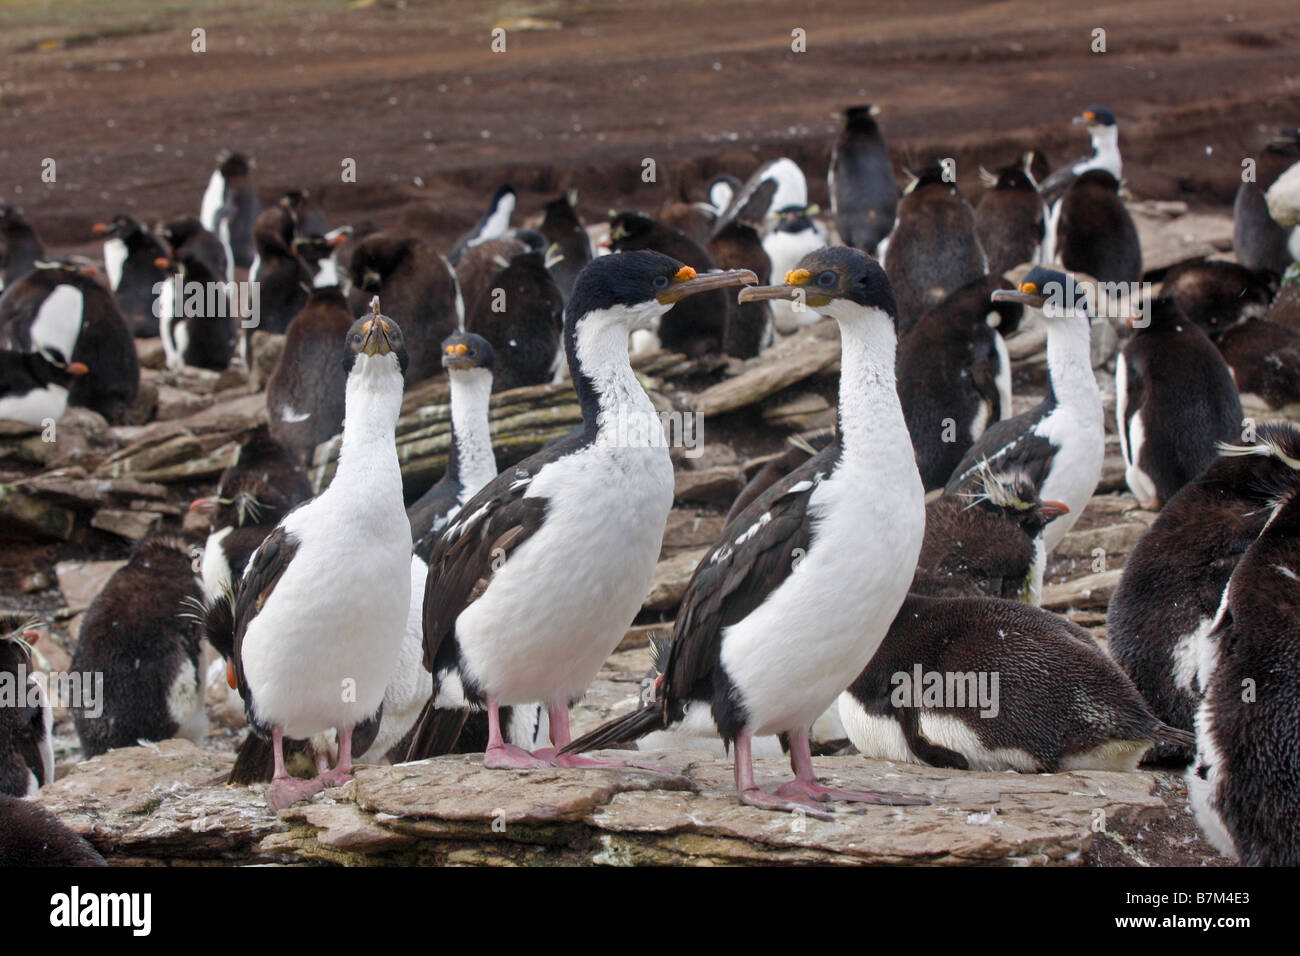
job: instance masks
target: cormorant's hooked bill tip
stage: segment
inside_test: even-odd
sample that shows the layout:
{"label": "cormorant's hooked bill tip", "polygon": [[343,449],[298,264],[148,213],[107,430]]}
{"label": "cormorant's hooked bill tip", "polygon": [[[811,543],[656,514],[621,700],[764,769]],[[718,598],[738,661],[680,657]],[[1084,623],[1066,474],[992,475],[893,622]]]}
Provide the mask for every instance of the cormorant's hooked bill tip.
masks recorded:
{"label": "cormorant's hooked bill tip", "polygon": [[736,269],[714,272],[698,275],[692,267],[682,266],[672,278],[668,288],[656,295],[657,300],[663,305],[671,305],[689,296],[708,291],[739,285],[755,285],[758,281],[756,274],[748,269]]}

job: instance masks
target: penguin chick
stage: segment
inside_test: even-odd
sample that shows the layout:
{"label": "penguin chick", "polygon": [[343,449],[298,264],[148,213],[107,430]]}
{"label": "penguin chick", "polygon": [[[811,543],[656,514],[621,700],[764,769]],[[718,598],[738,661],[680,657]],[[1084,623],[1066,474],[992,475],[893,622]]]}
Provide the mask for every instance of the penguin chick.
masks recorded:
{"label": "penguin chick", "polygon": [[73,672],[103,674],[102,698],[72,710],[83,753],[88,759],[111,749],[184,735],[198,744],[207,734],[207,719],[204,708],[198,622],[183,610],[199,600],[200,588],[189,544],[177,536],[154,534],[137,543],[127,564],[113,575],[87,610],[71,665]]}
{"label": "penguin chick", "polygon": [[981,166],[981,175],[989,189],[982,197],[975,211],[976,234],[988,258],[989,275],[998,276],[1023,263],[1041,264],[1045,235],[1047,211],[1028,166],[1032,161],[1033,153],[1026,153],[1019,162],[1006,165],[987,175]]}
{"label": "penguin chick", "polygon": [[1154,743],[1187,746],[1192,735],[1167,726],[1156,717],[1131,682],[1084,629],[1049,612],[1017,602],[980,598],[931,598],[912,594],[907,597],[876,656],[839,699],[841,719],[852,743],[864,756],[966,770],[1047,773],[1084,769],[1132,771]]}
{"label": "penguin chick", "polygon": [[[563,328],[564,297],[547,268],[544,254],[527,251],[514,255],[504,268],[499,268],[486,289],[467,308],[465,330],[482,338],[490,344],[495,358],[492,387],[498,391],[550,382],[554,376]],[[441,362],[446,366],[445,351]]]}
{"label": "penguin chick", "polygon": [[99,867],[107,865],[103,857],[87,841],[64,824],[52,813],[36,802],[0,794],[0,867],[8,868],[49,867]]}

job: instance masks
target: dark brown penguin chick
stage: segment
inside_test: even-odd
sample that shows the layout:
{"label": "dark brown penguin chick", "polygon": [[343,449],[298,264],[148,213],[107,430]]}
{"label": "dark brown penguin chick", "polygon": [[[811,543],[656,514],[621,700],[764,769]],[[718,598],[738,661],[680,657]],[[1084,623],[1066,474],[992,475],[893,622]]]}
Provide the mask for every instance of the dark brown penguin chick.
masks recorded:
{"label": "dark brown penguin chick", "polygon": [[[203,258],[191,251],[172,258],[160,257],[156,264],[173,274],[167,278],[169,285],[159,297],[160,310],[159,329],[168,368],[174,370],[190,367],[219,371],[228,368],[238,341],[237,304],[230,294],[224,279],[211,271]],[[180,281],[178,298],[175,279],[178,275]]]}
{"label": "dark brown penguin chick", "polygon": [[988,273],[987,261],[976,233],[973,209],[954,183],[945,181],[943,168],[936,165],[918,171],[899,203],[897,224],[888,239],[882,260],[898,300],[900,315],[900,333],[905,337],[926,311],[939,304],[951,294]]}
{"label": "dark brown penguin chick", "polygon": [[[239,580],[248,558],[265,537],[293,507],[312,497],[312,486],[293,455],[271,437],[268,425],[260,425],[243,440],[235,462],[221,473],[214,496],[195,500],[189,508],[196,513],[210,515],[208,537],[204,548],[201,568],[204,593],[211,599]],[[217,651],[228,657],[231,649],[217,646]]]}
{"label": "dark brown penguin chick", "polygon": [[[721,269],[748,269],[758,276],[760,284],[768,283],[771,271],[771,262],[763,247],[758,231],[750,223],[734,220],[709,240],[707,252]],[[728,302],[727,326],[724,331],[724,351],[728,355],[743,359],[757,356],[762,349],[770,345],[774,337],[771,309],[766,301],[752,301],[743,303]]]}
{"label": "dark brown penguin chick", "polygon": [[1258,273],[1239,264],[1221,260],[1197,260],[1174,266],[1166,273],[1161,286],[1161,295],[1171,295],[1182,312],[1213,338],[1233,326],[1249,318],[1266,318],[1273,293],[1267,280]]}
{"label": "dark brown penguin chick", "polygon": [[52,813],[40,805],[28,800],[0,794],[0,867],[10,868],[47,867],[101,867],[107,865],[103,857],[87,841],[64,824]]}
{"label": "dark brown penguin chick", "polygon": [[1206,691],[1196,716],[1197,758],[1186,774],[1190,802],[1205,836],[1222,852],[1252,866],[1300,866],[1300,751],[1295,732],[1300,723],[1300,496],[1293,492],[1275,508],[1259,538],[1250,545],[1232,575],[1223,608],[1213,630],[1202,640],[1198,678]]}
{"label": "dark brown penguin chick", "polygon": [[97,686],[96,700],[72,711],[84,757],[93,757],[109,749],[184,735],[198,744],[207,734],[198,620],[186,611],[200,599],[200,588],[194,565],[196,552],[183,538],[155,533],[137,544],[127,564],[112,576],[87,611],[70,668],[75,672],[103,675],[102,693]]}
{"label": "dark brown penguin chick", "polygon": [[1239,394],[1271,408],[1279,408],[1300,400],[1300,331],[1262,319],[1247,319],[1212,338],[1230,369]]}
{"label": "dark brown penguin chick", "polygon": [[289,323],[305,304],[312,281],[312,271],[297,253],[294,246],[296,221],[289,202],[283,198],[279,203],[265,210],[257,217],[253,233],[257,257],[249,273],[249,282],[256,282],[258,310],[257,325],[245,325],[248,337],[256,330],[278,334],[285,333]]}
{"label": "dark brown penguin chick", "polygon": [[0,793],[17,797],[32,796],[40,787],[53,783],[55,768],[51,736],[53,724],[51,702],[36,674],[37,669],[31,647],[39,638],[38,623],[23,611],[0,611],[0,687],[4,688],[5,705],[0,708]]}
{"label": "dark brown penguin chick", "polygon": [[1138,283],[1142,276],[1142,255],[1136,227],[1119,194],[1120,185],[1113,175],[1103,169],[1094,169],[1081,174],[1065,193],[1059,217],[1055,245],[1057,256],[1068,271],[1085,273],[1101,282]]}
{"label": "dark brown penguin chick", "polygon": [[155,304],[158,286],[169,277],[167,269],[158,265],[159,259],[169,259],[171,252],[166,243],[135,219],[124,215],[117,215],[107,223],[96,223],[92,228],[93,233],[104,238],[104,259],[107,278],[119,307],[136,337],[153,337],[159,334],[159,314]]}
{"label": "dark brown penguin chick", "polygon": [[543,220],[537,230],[547,239],[548,247],[553,245],[560,258],[549,267],[552,275],[564,298],[566,303],[577,275],[593,257],[590,238],[577,213],[577,190],[572,190],[548,202],[543,208]]}
{"label": "dark brown penguin chick", "polygon": [[290,323],[281,355],[267,383],[267,418],[271,436],[300,462],[308,463],[317,445],[340,433],[343,419],[346,375],[337,357],[337,345],[354,321],[345,297],[337,285],[313,290],[303,309]]}
{"label": "dark brown penguin chick", "polygon": [[927,491],[944,486],[972,444],[993,424],[1011,415],[1011,365],[1003,337],[1018,328],[1024,307],[1016,302],[990,300],[993,290],[1012,288],[1011,284],[996,274],[976,280],[946,298],[941,304],[925,312],[900,347],[898,361],[899,393],[922,480]]}
{"label": "dark brown penguin chick", "polygon": [[0,290],[8,287],[32,270],[36,261],[46,259],[45,248],[36,230],[15,206],[0,203]]}
{"label": "dark brown penguin chick", "polygon": [[836,227],[843,243],[875,255],[879,243],[889,234],[895,223],[899,194],[887,148],[875,117],[881,112],[875,103],[848,107],[844,112],[845,122],[831,154],[828,184]]}
{"label": "dark brown penguin chick", "polygon": [[1032,160],[1032,153],[1026,153],[1020,161],[999,168],[991,174],[981,168],[981,175],[989,189],[982,197],[975,211],[976,233],[987,256],[989,275],[1001,276],[1019,264],[1038,262],[1045,236],[1047,211],[1027,166]]}
{"label": "dark brown penguin chick", "polygon": [[353,287],[349,297],[349,305],[354,315],[363,313],[374,296],[381,296],[385,314],[395,320],[405,334],[409,360],[405,373],[406,383],[413,384],[438,374],[441,368],[439,343],[459,325],[455,276],[449,263],[427,243],[415,237],[400,237],[381,232],[362,239],[352,252],[348,268]]}
{"label": "dark brown penguin chick", "polygon": [[492,386],[494,392],[551,382],[562,361],[560,349],[564,318],[564,299],[540,252],[526,251],[515,255],[506,267],[499,270],[476,300],[468,306],[465,327],[467,332],[480,336],[490,344],[494,359]]}
{"label": "dark brown penguin chick", "polygon": [[684,202],[678,201],[665,204],[656,215],[656,219],[663,224],[679,231],[701,246],[707,245],[718,219],[718,211],[708,204]]}
{"label": "dark brown penguin chick", "polygon": [[926,531],[911,592],[936,597],[961,596],[983,596],[1017,600],[1036,605],[1040,602],[1045,559],[1041,534],[1047,522],[1069,511],[1063,503],[1041,501],[1031,479],[1021,471],[984,471],[981,475],[982,489],[975,494],[946,493],[926,505]]}
{"label": "dark brown penguin chick", "polygon": [[1154,744],[1188,745],[1192,735],[1165,725],[1155,716],[1132,683],[1084,629],[1052,613],[1017,602],[983,598],[934,598],[911,594],[906,598],[877,654],[839,700],[839,715],[851,742],[865,756],[965,770],[1046,773],[1083,769],[1131,771]]}
{"label": "dark brown penguin chick", "polygon": [[32,271],[8,288],[0,301],[0,347],[29,351],[55,350],[90,369],[75,380],[69,393],[68,403],[90,408],[114,424],[121,423],[139,389],[140,367],[133,337],[109,290],[98,281],[98,272],[91,266],[68,260],[41,260]]}
{"label": "dark brown penguin chick", "polygon": [[1116,363],[1116,417],[1127,486],[1144,508],[1154,510],[1216,460],[1219,442],[1236,440],[1244,426],[1242,409],[1229,367],[1206,334],[1181,311],[1172,295],[1164,295],[1152,301],[1142,316],[1128,320],[1134,332]]}
{"label": "dark brown penguin chick", "polygon": [[226,279],[233,275],[233,264],[228,262],[225,249],[219,239],[205,228],[197,217],[189,216],[173,219],[158,225],[155,230],[156,234],[171,246],[173,259],[190,254],[203,262],[209,272],[220,278]]}
{"label": "dark brown penguin chick", "polygon": [[[1241,443],[1250,453],[1222,456],[1166,503],[1156,520],[1131,551],[1107,611],[1107,647],[1163,721],[1184,730],[1193,730],[1193,715],[1203,692],[1197,676],[1197,643],[1215,619],[1227,581],[1243,552],[1260,534],[1278,498],[1300,490],[1300,430],[1292,424],[1261,424],[1254,441]],[[1158,748],[1155,759],[1186,762],[1192,758],[1191,748]]]}
{"label": "dark brown penguin chick", "polygon": [[1292,275],[1283,281],[1268,311],[1267,319],[1271,322],[1300,332],[1300,267],[1292,266]]}
{"label": "dark brown penguin chick", "polygon": [[[660,320],[657,334],[660,346],[666,350],[697,356],[722,352],[727,318],[734,294],[730,299],[723,290],[714,290],[687,298],[676,304]],[[665,225],[640,212],[610,212],[610,251],[622,252],[646,249],[672,257],[695,269],[699,275],[718,268],[704,248],[681,232]]]}
{"label": "dark brown penguin chick", "polygon": [[491,289],[494,279],[501,270],[507,267],[514,256],[530,251],[528,244],[513,235],[507,235],[488,240],[466,250],[455,267],[455,273],[466,316],[477,301]]}

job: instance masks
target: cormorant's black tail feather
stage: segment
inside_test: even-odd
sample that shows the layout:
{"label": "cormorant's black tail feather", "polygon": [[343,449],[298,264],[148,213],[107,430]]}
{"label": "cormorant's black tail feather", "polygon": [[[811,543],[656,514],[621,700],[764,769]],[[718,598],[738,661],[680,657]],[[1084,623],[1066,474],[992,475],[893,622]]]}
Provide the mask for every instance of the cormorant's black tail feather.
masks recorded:
{"label": "cormorant's black tail feather", "polygon": [[412,740],[403,762],[409,762],[452,753],[459,739],[470,712],[466,709],[437,708],[432,696],[422,711]]}
{"label": "cormorant's black tail feather", "polygon": [[665,729],[665,715],[661,706],[651,705],[609,722],[580,737],[561,749],[560,753],[580,753],[591,750],[613,748],[617,745],[632,742],[656,730]]}

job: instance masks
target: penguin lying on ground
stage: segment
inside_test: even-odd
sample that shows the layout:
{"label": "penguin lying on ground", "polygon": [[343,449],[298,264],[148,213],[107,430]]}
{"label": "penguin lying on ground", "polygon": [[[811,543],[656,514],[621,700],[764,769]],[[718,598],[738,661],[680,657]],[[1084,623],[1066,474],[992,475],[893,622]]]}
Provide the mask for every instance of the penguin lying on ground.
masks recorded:
{"label": "penguin lying on ground", "polygon": [[944,301],[949,295],[988,274],[988,262],[976,235],[974,214],[969,203],[938,164],[916,172],[898,205],[898,219],[881,258],[898,297],[901,336],[906,337],[924,313]]}
{"label": "penguin lying on ground", "polygon": [[38,804],[28,800],[0,794],[0,867],[98,867],[107,865],[102,856],[82,837],[63,824],[56,816]]}
{"label": "penguin lying on ground", "polygon": [[1247,549],[1233,573],[1214,625],[1201,639],[1198,651],[1198,680],[1205,694],[1196,715],[1196,760],[1186,773],[1190,801],[1202,830],[1219,851],[1248,865],[1300,866],[1300,753],[1295,732],[1300,723],[1300,582],[1300,497],[1293,490],[1274,507],[1259,537]]}
{"label": "penguin lying on ground", "polygon": [[[708,244],[707,251],[721,269],[745,269],[755,274],[763,284],[768,282],[771,272],[771,264],[755,225],[744,221],[735,220],[713,235]],[[756,357],[762,350],[772,344],[775,332],[768,303],[760,301],[742,303],[729,303],[723,335],[723,351],[728,355],[743,359]]]}
{"label": "penguin lying on ground", "polygon": [[301,312],[290,322],[281,355],[267,382],[266,393],[268,426],[271,436],[300,462],[308,463],[317,445],[339,433],[343,422],[346,376],[338,357],[338,345],[354,322],[345,297],[337,285],[313,290]]}
{"label": "penguin lying on ground", "polygon": [[910,592],[931,597],[982,596],[1017,600],[1037,606],[1040,602],[1047,555],[1042,537],[1047,523],[1069,510],[1062,502],[1041,501],[1032,481],[1021,470],[989,470],[981,472],[979,490],[965,493],[946,493],[927,503],[925,537]]}
{"label": "penguin lying on ground", "polygon": [[1085,769],[1132,771],[1154,743],[1188,746],[1193,737],[1158,720],[1131,682],[1083,628],[1046,611],[1017,602],[980,598],[931,598],[909,594],[875,657],[839,699],[841,719],[851,742],[864,756],[966,770],[1038,773]]}
{"label": "penguin lying on ground", "polygon": [[[379,299],[373,300],[372,314],[358,319],[346,337],[342,356],[348,370],[342,444],[335,477],[322,494],[290,512],[255,551],[233,592],[219,596],[206,614],[208,634],[228,629],[233,650],[228,671],[244,702],[252,733],[271,740],[274,773],[267,800],[277,810],[351,778],[354,728],[375,721],[397,659],[410,604],[411,537],[403,503],[401,474],[395,447],[395,429],[401,406],[406,359],[403,333],[392,319],[379,313]],[[317,777],[307,782],[290,777],[284,761],[284,738],[309,739],[331,728],[338,732],[338,757],[334,768],[325,767],[325,754],[317,752]]]}
{"label": "penguin lying on ground", "polygon": [[14,421],[41,428],[49,421],[57,421],[66,409],[69,392],[78,377],[87,373],[87,367],[81,363],[68,363],[57,349],[50,348],[31,352],[7,350],[0,350],[0,421]]}
{"label": "penguin lying on ground", "polygon": [[1016,330],[1023,314],[1023,305],[1013,301],[993,301],[990,297],[995,290],[1013,288],[998,275],[981,278],[952,293],[940,304],[925,312],[900,347],[898,362],[899,393],[925,490],[929,491],[944,486],[968,450],[990,425],[1011,416],[1011,364],[1003,336]]}
{"label": "penguin lying on ground", "polygon": [[0,706],[0,794],[26,798],[54,780],[55,764],[51,737],[53,718],[50,700],[36,674],[31,646],[40,636],[35,623],[24,612],[0,611],[0,686],[7,685],[3,696],[7,698],[4,706]]}
{"label": "penguin lying on ground", "polygon": [[207,732],[198,623],[184,611],[200,598],[200,588],[189,544],[179,537],[157,533],[138,542],[125,566],[114,573],[87,610],[70,668],[77,673],[103,675],[102,699],[72,710],[84,757],[90,758],[111,749],[182,736],[201,743]]}
{"label": "penguin lying on ground", "polygon": [[[1261,532],[1276,499],[1300,489],[1300,428],[1289,423],[1260,425],[1254,441],[1243,444],[1251,452],[1221,456],[1167,502],[1154,523],[1133,548],[1109,604],[1107,616],[1107,647],[1163,722],[1190,732],[1202,689],[1197,680],[1196,644],[1214,621],[1229,577],[1242,554]],[[1157,748],[1154,759],[1187,762],[1191,757],[1190,748]]]}
{"label": "penguin lying on ground", "polygon": [[992,300],[1018,302],[1041,310],[1047,325],[1048,394],[1039,405],[1027,412],[991,425],[967,452],[944,489],[949,493],[973,490],[986,460],[995,468],[1015,467],[1023,470],[1045,500],[1061,502],[1070,510],[1048,523],[1043,542],[1049,555],[1077,520],[1093,495],[1100,477],[1105,445],[1102,401],[1090,362],[1090,313],[1082,289],[1067,275],[1042,267],[1033,268],[1016,291],[993,290]]}
{"label": "penguin lying on ground", "polygon": [[70,260],[41,261],[32,271],[8,288],[0,301],[0,347],[28,351],[56,351],[73,362],[87,366],[88,372],[73,380],[67,402],[95,410],[113,424],[119,423],[137,396],[141,372],[134,339],[110,292],[97,281],[98,273],[93,267]]}
{"label": "penguin lying on ground", "polygon": [[443,366],[447,369],[450,389],[451,445],[444,475],[428,491],[407,508],[416,555],[427,561],[437,539],[466,502],[498,474],[490,434],[490,397],[493,390],[494,353],[487,341],[471,333],[457,332],[443,340]]}
{"label": "penguin lying on ground", "polygon": [[1235,440],[1244,426],[1242,410],[1232,376],[1221,355],[1202,330],[1182,313],[1171,295],[1152,300],[1143,317],[1128,320],[1135,333],[1123,350],[1116,367],[1116,415],[1121,451],[1126,465],[1125,480],[1129,489],[1144,509],[1155,510],[1189,481],[1197,476],[1218,456],[1218,442]]}
{"label": "penguin lying on ground", "polygon": [[[832,151],[827,180],[831,201],[831,213],[842,243],[876,256],[878,245],[894,228],[899,195],[887,149],[875,118],[881,112],[874,103],[846,108],[844,112],[844,125]],[[773,272],[782,276],[792,265]]]}

